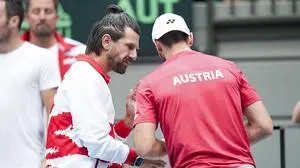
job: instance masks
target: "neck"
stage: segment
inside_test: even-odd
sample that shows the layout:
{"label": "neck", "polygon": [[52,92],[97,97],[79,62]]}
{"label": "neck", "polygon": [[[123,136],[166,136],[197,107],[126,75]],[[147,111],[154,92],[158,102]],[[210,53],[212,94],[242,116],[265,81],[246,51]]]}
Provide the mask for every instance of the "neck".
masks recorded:
{"label": "neck", "polygon": [[20,39],[20,37],[18,33],[12,33],[11,37],[5,42],[1,43],[0,44],[0,53],[7,53],[12,51],[16,49],[21,46],[24,42]]}
{"label": "neck", "polygon": [[166,48],[164,55],[165,55],[166,59],[168,59],[177,54],[178,53],[185,51],[189,51],[193,50],[185,43],[187,42],[181,42],[173,44],[170,48]]}
{"label": "neck", "polygon": [[99,56],[94,53],[90,54],[89,54],[102,68],[105,73],[107,73],[111,71],[111,68],[109,66],[108,60],[106,56],[102,54],[99,55]]}
{"label": "neck", "polygon": [[30,33],[30,38],[29,38],[31,43],[41,47],[44,48],[49,48],[53,46],[53,45],[57,43],[57,41],[55,37],[55,34],[54,33],[48,36],[36,36],[32,33]]}

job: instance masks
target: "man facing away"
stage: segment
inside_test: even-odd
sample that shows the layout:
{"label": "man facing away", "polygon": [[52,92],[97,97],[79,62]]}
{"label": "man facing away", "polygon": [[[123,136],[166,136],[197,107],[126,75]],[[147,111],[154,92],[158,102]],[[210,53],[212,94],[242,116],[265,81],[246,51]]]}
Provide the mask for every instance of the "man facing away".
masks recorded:
{"label": "man facing away", "polygon": [[73,168],[83,168],[88,167],[105,168],[109,166],[113,163],[123,163],[136,166],[160,167],[164,167],[165,163],[162,161],[145,160],[138,156],[135,151],[115,138],[123,140],[127,137],[131,130],[135,113],[132,91],[127,100],[126,116],[114,125],[115,113],[112,98],[108,85],[110,78],[107,73],[113,71],[117,73],[124,74],[128,65],[137,58],[137,50],[139,46],[140,29],[135,21],[119,7],[114,4],[108,7],[109,13],[100,21],[94,25],[89,35],[87,44],[86,55],[78,56],[78,61],[74,63],[66,75],[58,89],[54,102],[54,106],[51,112],[48,128],[46,160],[46,167]]}
{"label": "man facing away", "polygon": [[[153,72],[140,81],[136,94],[137,111],[134,126],[134,142],[136,146],[137,153],[145,157],[156,157],[165,155],[167,151],[172,168],[218,168],[222,167],[235,168],[251,168],[255,166],[253,158],[250,151],[250,143],[254,143],[271,134],[273,128],[271,119],[260,98],[254,88],[250,85],[245,76],[237,66],[232,62],[213,56],[208,55],[192,50],[193,36],[185,22],[181,16],[170,13],[166,13],[157,18],[153,26],[152,34],[152,38],[158,53],[165,62]],[[166,142],[159,140],[155,137],[155,132],[159,122]],[[245,126],[243,119],[244,115],[248,120]]]}
{"label": "man facing away", "polygon": [[60,79],[62,79],[64,75],[70,67],[76,60],[77,55],[84,54],[86,46],[79,42],[69,38],[61,36],[56,30],[56,25],[59,19],[58,10],[59,0],[25,0],[25,18],[29,26],[29,30],[22,35],[22,39],[38,46],[49,49],[53,55],[52,59],[54,60],[55,64],[53,65],[56,69],[56,73],[60,74]]}
{"label": "man facing away", "polygon": [[0,0],[0,76],[1,80],[0,85],[0,162],[1,167],[14,168],[39,168],[45,151],[43,121],[43,107],[44,105],[49,113],[56,89],[59,84],[58,76],[55,76],[55,71],[51,65],[52,63],[51,54],[47,50],[21,40],[19,35],[19,31],[23,18],[24,11],[20,0]]}

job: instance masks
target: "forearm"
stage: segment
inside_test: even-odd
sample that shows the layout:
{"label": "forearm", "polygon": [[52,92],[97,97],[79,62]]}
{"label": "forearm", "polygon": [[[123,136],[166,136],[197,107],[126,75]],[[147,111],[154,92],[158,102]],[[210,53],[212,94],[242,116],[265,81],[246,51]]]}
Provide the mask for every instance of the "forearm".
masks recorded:
{"label": "forearm", "polygon": [[[91,139],[84,139],[83,142],[88,151],[88,156],[92,158],[96,158],[107,161],[113,163],[123,163],[130,164],[135,160],[136,156],[137,156],[135,151],[131,149],[126,145],[119,141],[112,139],[114,138],[108,137],[98,138],[88,137]],[[129,149],[129,154],[128,152]]]}
{"label": "forearm", "polygon": [[165,142],[160,140],[156,139],[155,143],[153,145],[152,150],[150,154],[154,155],[152,156],[155,157],[161,157],[166,155],[167,154],[167,150]]}
{"label": "forearm", "polygon": [[165,142],[157,139],[156,138],[152,145],[150,150],[141,154],[144,157],[148,157],[155,158],[165,156],[167,153],[166,145]]}
{"label": "forearm", "polygon": [[251,144],[254,144],[265,138],[269,136],[269,133],[266,132],[262,129],[261,128],[254,125],[252,125],[248,123],[247,122],[246,127],[247,134]]}

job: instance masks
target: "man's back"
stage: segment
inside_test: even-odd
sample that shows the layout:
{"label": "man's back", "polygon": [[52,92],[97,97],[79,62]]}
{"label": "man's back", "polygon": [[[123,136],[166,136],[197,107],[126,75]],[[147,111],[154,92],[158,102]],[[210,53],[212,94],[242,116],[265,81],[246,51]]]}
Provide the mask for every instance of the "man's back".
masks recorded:
{"label": "man's back", "polygon": [[[149,101],[145,104],[142,102],[138,102],[137,107],[137,111],[150,111],[149,115],[155,114],[157,115],[146,118],[153,118],[152,122],[160,123],[167,144],[170,162],[173,167],[185,167],[200,166],[204,167],[223,166],[238,166],[244,164],[254,164],[250,151],[249,142],[242,118],[244,108],[260,99],[255,91],[248,83],[240,71],[232,62],[223,60],[217,57],[209,56],[193,51],[185,51],[176,55],[169,59],[155,71],[143,80],[141,81],[139,91],[141,94],[137,93],[137,100]],[[155,109],[149,108],[145,105],[150,102],[155,105]],[[140,95],[150,95],[146,98],[139,98]]]}

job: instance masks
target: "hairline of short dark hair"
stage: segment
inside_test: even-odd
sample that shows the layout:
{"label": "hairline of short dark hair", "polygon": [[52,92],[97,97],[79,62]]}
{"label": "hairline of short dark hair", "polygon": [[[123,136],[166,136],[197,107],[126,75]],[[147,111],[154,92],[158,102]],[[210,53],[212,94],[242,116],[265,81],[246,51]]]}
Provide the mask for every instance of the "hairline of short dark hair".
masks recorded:
{"label": "hairline of short dark hair", "polygon": [[156,39],[164,45],[170,48],[171,47],[176,43],[180,42],[181,41],[185,41],[187,40],[189,35],[181,31],[180,31],[174,30],[176,31],[171,31],[163,35],[163,36],[158,39]]}
{"label": "hairline of short dark hair", "polygon": [[24,18],[24,8],[23,8],[21,0],[0,0],[5,2],[5,6],[7,21],[8,22],[12,17],[17,16],[19,17],[18,29],[20,29]]}
{"label": "hairline of short dark hair", "polygon": [[103,48],[102,44],[100,43],[102,38],[104,34],[109,34],[114,42],[115,42],[124,37],[125,29],[128,28],[132,29],[135,32],[139,35],[141,34],[139,26],[134,18],[133,18],[125,12],[122,10],[120,6],[114,5],[113,4],[108,7],[108,12],[110,12],[106,15],[99,21],[94,24],[90,32],[87,42],[86,52],[84,53],[89,54],[94,53],[98,56],[100,54]]}
{"label": "hairline of short dark hair", "polygon": [[[32,0],[25,0],[24,5],[24,9],[25,13],[27,13],[30,7],[30,1]],[[53,1],[55,10],[58,11],[58,7],[60,2],[60,0],[51,0]]]}

